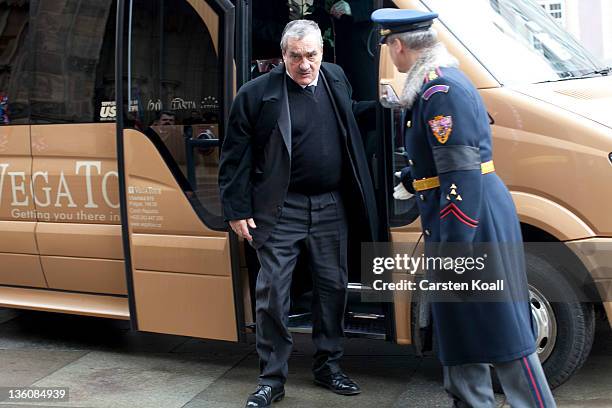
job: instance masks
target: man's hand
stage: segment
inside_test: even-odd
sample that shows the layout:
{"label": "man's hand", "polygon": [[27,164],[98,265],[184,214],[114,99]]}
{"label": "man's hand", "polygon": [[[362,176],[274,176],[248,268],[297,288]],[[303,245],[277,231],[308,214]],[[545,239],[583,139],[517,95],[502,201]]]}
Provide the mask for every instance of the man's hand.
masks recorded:
{"label": "man's hand", "polygon": [[337,2],[331,7],[330,12],[331,15],[336,18],[339,19],[344,15],[351,16],[352,14],[350,5],[344,0],[342,0]]}
{"label": "man's hand", "polygon": [[402,106],[399,98],[390,84],[386,83],[381,87],[381,91],[379,100],[381,104],[384,108],[393,109],[401,108]]}
{"label": "man's hand", "polygon": [[247,239],[248,241],[252,241],[253,239],[249,232],[249,228],[256,228],[256,225],[252,217],[248,219],[236,220],[229,221],[230,226],[235,233],[241,238]]}
{"label": "man's hand", "polygon": [[[399,200],[405,200],[409,199],[414,195],[408,191],[404,186],[402,182],[399,183],[399,184],[394,187],[394,191],[393,195],[394,199]],[[401,178],[401,172],[397,172],[394,174],[397,178]]]}

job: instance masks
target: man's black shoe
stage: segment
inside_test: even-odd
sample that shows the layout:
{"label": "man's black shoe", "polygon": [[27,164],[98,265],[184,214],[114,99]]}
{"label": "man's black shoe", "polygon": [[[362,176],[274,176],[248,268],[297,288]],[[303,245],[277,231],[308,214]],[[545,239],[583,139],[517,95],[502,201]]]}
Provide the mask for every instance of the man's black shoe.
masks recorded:
{"label": "man's black shoe", "polygon": [[283,399],[285,395],[284,387],[276,388],[273,389],[271,386],[265,385],[258,385],[256,389],[253,393],[249,395],[245,408],[267,408],[271,406],[272,402],[277,402]]}
{"label": "man's black shoe", "polygon": [[338,372],[325,377],[316,377],[314,381],[317,385],[328,388],[335,393],[342,395],[355,395],[360,393],[361,391],[360,387],[345,374],[341,372]]}

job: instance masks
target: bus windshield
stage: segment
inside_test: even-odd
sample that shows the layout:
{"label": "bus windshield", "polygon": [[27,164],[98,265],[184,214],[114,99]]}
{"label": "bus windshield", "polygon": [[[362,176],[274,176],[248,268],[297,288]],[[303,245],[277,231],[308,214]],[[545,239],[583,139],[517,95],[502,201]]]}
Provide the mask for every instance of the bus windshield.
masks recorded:
{"label": "bus windshield", "polygon": [[546,82],[583,77],[603,68],[601,64],[533,0],[472,0],[458,1],[436,0],[422,0],[430,9],[440,14],[440,21],[468,47],[472,54],[504,85]]}

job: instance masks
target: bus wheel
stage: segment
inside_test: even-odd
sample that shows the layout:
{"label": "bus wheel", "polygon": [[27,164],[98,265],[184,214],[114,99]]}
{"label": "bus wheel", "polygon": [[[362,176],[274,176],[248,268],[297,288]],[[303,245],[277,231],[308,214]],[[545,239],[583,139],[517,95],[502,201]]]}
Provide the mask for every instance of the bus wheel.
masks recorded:
{"label": "bus wheel", "polygon": [[595,316],[593,304],[580,302],[575,290],[570,284],[555,268],[554,263],[550,261],[543,255],[528,252],[525,254],[530,291],[530,302],[532,314],[536,327],[537,339],[536,347],[550,386],[555,388],[562,384],[581,368],[589,354],[593,343],[595,328]]}
{"label": "bus wheel", "polygon": [[541,362],[546,361],[551,355],[557,340],[557,323],[554,311],[550,303],[542,293],[533,285],[529,285],[529,299],[532,317],[535,325],[536,333],[536,350]]}
{"label": "bus wheel", "polygon": [[[555,388],[562,384],[581,368],[589,354],[593,343],[595,328],[595,315],[592,303],[581,303],[575,289],[569,283],[557,270],[552,262],[545,255],[529,252],[525,252],[529,289],[530,305],[536,332],[536,349],[551,388]],[[501,387],[495,377],[494,385],[497,392],[502,392]]]}

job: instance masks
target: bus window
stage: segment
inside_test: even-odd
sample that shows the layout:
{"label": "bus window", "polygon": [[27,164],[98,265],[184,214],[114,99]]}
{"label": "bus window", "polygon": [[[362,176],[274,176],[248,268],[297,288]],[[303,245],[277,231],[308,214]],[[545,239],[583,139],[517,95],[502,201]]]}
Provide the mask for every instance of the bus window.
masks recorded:
{"label": "bus window", "polygon": [[5,125],[27,123],[29,114],[28,88],[22,84],[29,83],[27,66],[28,58],[28,51],[30,40],[29,16],[30,2],[25,0],[18,2],[1,2],[0,7],[0,124]]}
{"label": "bus window", "polygon": [[155,144],[178,182],[206,224],[211,228],[224,229],[222,218],[217,179],[218,165],[218,142],[221,130],[221,62],[219,50],[219,21],[212,9],[203,10],[201,6],[195,7],[191,4],[206,4],[189,1],[133,0],[128,52],[129,70],[126,86],[126,101],[130,101],[129,107],[125,107],[127,113],[125,127],[142,131]]}
{"label": "bus window", "polygon": [[37,124],[112,122],[115,118],[114,99],[114,53],[116,0],[84,0],[75,4],[71,2],[51,2],[40,0],[32,0],[30,13],[31,17],[31,30],[33,34],[31,64],[31,81],[30,98],[32,123]]}

